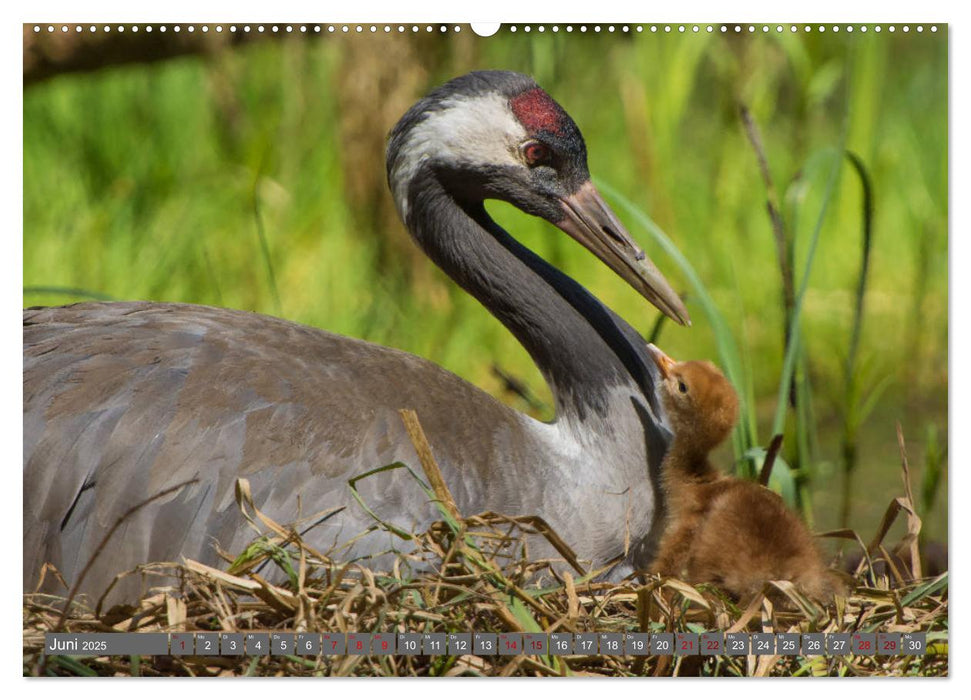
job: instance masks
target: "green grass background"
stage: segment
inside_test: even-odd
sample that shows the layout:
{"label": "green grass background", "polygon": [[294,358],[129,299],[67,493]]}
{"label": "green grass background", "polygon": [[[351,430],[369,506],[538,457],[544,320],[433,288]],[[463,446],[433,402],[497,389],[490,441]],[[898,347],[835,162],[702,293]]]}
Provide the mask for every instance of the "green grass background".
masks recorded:
{"label": "green grass background", "polygon": [[[24,97],[24,305],[70,303],[89,295],[202,303],[269,313],[423,355],[523,409],[521,400],[506,393],[490,368],[495,361],[548,403],[549,395],[527,355],[493,318],[414,251],[391,212],[380,149],[384,135],[409,102],[432,86],[470,69],[503,68],[529,72],[569,111],[586,135],[591,172],[656,221],[692,263],[743,352],[762,444],[767,444],[784,359],[780,276],[757,160],[739,119],[738,104],[747,104],[761,130],[771,171],[796,238],[796,285],[823,201],[827,174],[845,129],[846,147],[862,157],[875,186],[874,242],[858,364],[865,387],[886,386],[860,432],[860,460],[850,524],[869,537],[891,498],[902,493],[894,421],[902,423],[917,489],[927,458],[947,444],[948,198],[947,33],[757,32],[754,36],[729,33],[516,32],[479,39],[466,30],[458,36],[353,33],[260,41],[236,50],[60,77],[26,89]],[[801,321],[819,443],[806,466],[814,527],[835,528],[841,478],[839,444],[845,362],[861,248],[861,184],[845,166],[827,209]],[[646,335],[658,313],[580,247],[552,227],[494,202],[489,211],[518,238],[587,286]],[[694,327],[664,326],[659,344],[677,358],[717,358],[715,337],[695,299],[687,299]],[[677,289],[689,288],[679,270],[640,227],[621,215]],[[929,534],[946,539],[946,477],[930,511],[922,514]]]}

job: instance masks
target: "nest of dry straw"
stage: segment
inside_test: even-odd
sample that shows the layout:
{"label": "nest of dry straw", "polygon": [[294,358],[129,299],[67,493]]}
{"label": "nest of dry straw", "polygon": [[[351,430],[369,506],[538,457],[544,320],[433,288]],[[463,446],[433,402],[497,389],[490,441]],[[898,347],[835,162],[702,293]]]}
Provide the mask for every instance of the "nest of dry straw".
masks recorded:
{"label": "nest of dry straw", "polygon": [[[442,520],[421,535],[409,535],[378,521],[374,524],[410,540],[408,553],[397,553],[391,572],[376,573],[362,563],[339,564],[303,541],[294,528],[281,526],[255,509],[245,479],[238,483],[237,498],[244,515],[264,533],[224,571],[193,561],[144,565],[118,576],[139,576],[154,587],[136,603],[107,610],[66,597],[25,594],[23,613],[23,667],[25,675],[262,676],[652,676],[947,675],[948,574],[921,579],[918,558],[919,521],[907,496],[894,500],[875,538],[866,546],[850,530],[829,534],[858,540],[865,554],[855,572],[855,592],[827,609],[807,599],[786,582],[770,582],[756,598],[736,603],[715,587],[653,577],[616,584],[597,582],[598,571],[584,571],[561,538],[540,519],[487,513],[465,518],[459,515],[415,421],[409,424],[428,483],[426,490],[442,511]],[[711,630],[781,632],[927,632],[928,652],[925,656],[752,656],[732,657],[528,656],[439,656],[87,657],[43,656],[44,632],[310,631],[315,632],[702,632]],[[896,557],[888,555],[881,541],[899,513],[908,515],[908,534]],[[546,561],[530,557],[530,538],[545,538],[563,557]]]}

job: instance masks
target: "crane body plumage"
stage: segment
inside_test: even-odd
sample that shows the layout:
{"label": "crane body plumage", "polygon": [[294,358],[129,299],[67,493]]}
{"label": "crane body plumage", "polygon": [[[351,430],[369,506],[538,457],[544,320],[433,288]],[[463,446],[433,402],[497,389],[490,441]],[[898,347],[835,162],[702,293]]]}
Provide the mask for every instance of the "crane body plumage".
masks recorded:
{"label": "crane body plumage", "polygon": [[[384,530],[358,537],[374,520],[353,498],[347,480],[393,461],[419,465],[397,410],[415,409],[460,511],[470,514],[487,510],[543,517],[592,566],[618,560],[610,576],[622,576],[650,561],[657,536],[656,482],[669,435],[654,389],[658,372],[637,332],[574,281],[516,242],[490,218],[481,202],[498,197],[553,223],[577,239],[675,320],[687,321],[683,306],[589,184],[583,139],[567,114],[527,77],[508,72],[481,72],[455,79],[418,102],[391,132],[388,149],[388,180],[400,214],[424,253],[503,322],[529,352],[553,391],[557,420],[548,424],[530,418],[427,360],[407,353],[257,314],[194,305],[141,302],[95,303],[24,311],[24,587],[33,588],[43,562],[52,562],[70,583],[90,560],[108,528],[135,503],[191,478],[197,481],[146,506],[125,519],[88,574],[82,590],[100,593],[120,571],[148,561],[217,560],[214,545],[237,552],[252,536],[233,499],[236,479],[247,478],[257,507],[282,523],[331,511],[305,535],[318,549],[336,548],[346,560],[365,556],[378,569],[387,561],[378,554],[403,545]],[[420,531],[441,516],[406,470],[392,470],[356,482],[359,494],[376,515],[407,530]],[[131,579],[113,593],[118,598],[137,592]]]}

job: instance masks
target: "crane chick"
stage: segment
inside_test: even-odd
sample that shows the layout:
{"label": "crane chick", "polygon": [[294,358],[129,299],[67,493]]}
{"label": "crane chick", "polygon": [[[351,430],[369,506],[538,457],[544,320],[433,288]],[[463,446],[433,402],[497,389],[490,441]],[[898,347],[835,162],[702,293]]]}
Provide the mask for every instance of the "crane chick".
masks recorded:
{"label": "crane chick", "polygon": [[711,362],[676,362],[652,345],[647,346],[661,373],[660,393],[675,436],[662,463],[662,489],[666,503],[666,520],[659,547],[650,571],[696,583],[711,581],[741,599],[761,591],[767,580],[790,580],[804,594],[819,601],[831,600],[834,594],[846,592],[842,580],[825,566],[808,529],[777,494],[754,482],[722,476],[709,460],[709,453],[726,438],[738,419],[738,397],[732,386]]}

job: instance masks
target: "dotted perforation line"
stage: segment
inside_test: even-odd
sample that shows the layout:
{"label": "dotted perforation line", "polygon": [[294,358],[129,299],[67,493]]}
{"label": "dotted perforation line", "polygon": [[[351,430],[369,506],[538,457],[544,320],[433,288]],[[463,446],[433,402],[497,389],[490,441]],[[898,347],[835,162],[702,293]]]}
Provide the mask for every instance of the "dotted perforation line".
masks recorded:
{"label": "dotted perforation line", "polygon": [[462,28],[457,25],[324,25],[317,24],[283,25],[244,24],[234,25],[139,25],[56,25],[33,25],[33,33],[68,33],[72,31],[78,33],[86,31],[90,33],[100,32],[136,33],[140,31],[148,33],[155,31],[163,33],[170,31],[176,33],[186,32],[245,33],[374,33],[408,32],[415,33],[423,31],[429,33],[437,31],[441,33],[461,32]]}
{"label": "dotted perforation line", "polygon": [[[247,24],[235,25],[104,25],[39,25],[33,25],[34,33],[104,32],[133,33],[171,32],[234,33],[345,33],[417,33],[421,32],[458,33],[463,29],[457,25],[348,25],[292,24],[280,25]],[[938,25],[807,25],[753,25],[675,25],[658,25],[553,25],[510,25],[504,28],[511,33],[551,32],[608,33],[716,33],[755,34],[811,32],[853,33],[912,32],[923,33],[926,29],[933,33],[938,31]]]}
{"label": "dotted perforation line", "polygon": [[864,33],[871,31],[878,33],[885,31],[893,33],[899,30],[908,34],[912,29],[920,34],[927,29],[931,32],[938,32],[937,25],[787,25],[675,25],[666,24],[662,25],[614,25],[554,25],[547,27],[543,25],[511,25],[504,28],[513,33],[520,31],[527,33],[534,31],[542,33],[548,30],[555,33],[562,31],[569,33],[577,32],[582,33],[612,33],[617,32],[628,33],[632,31],[636,33],[716,33],[768,33],[799,32],[800,28],[805,33],[816,31],[822,34],[828,30],[837,33],[844,31],[850,33],[857,31]]}

